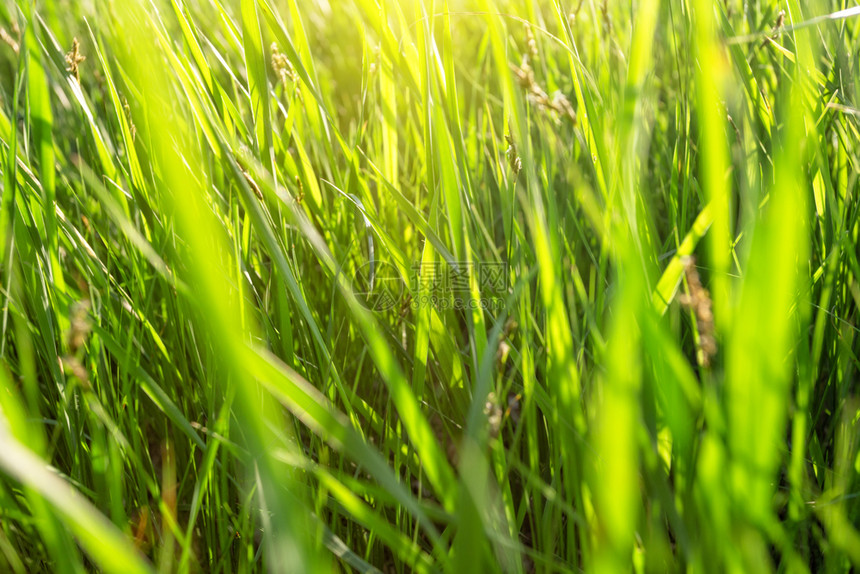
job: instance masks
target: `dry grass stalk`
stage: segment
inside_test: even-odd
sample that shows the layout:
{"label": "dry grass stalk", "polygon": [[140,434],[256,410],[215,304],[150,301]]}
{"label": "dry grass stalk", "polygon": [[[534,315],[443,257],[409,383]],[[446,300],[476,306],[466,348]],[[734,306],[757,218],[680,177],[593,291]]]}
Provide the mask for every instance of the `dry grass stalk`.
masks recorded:
{"label": "dry grass stalk", "polygon": [[[20,50],[20,45],[18,40],[4,28],[0,28],[0,39],[5,43],[11,47],[15,54],[18,54]],[[20,38],[20,31],[16,23],[13,23],[12,31],[16,37]]]}

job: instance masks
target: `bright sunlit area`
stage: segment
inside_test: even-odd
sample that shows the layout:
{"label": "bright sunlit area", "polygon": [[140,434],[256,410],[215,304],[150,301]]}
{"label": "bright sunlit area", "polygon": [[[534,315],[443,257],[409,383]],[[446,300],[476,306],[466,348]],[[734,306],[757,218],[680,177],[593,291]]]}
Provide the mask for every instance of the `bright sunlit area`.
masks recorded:
{"label": "bright sunlit area", "polygon": [[849,0],[0,0],[0,573],[473,573],[846,573],[860,570],[860,8]]}

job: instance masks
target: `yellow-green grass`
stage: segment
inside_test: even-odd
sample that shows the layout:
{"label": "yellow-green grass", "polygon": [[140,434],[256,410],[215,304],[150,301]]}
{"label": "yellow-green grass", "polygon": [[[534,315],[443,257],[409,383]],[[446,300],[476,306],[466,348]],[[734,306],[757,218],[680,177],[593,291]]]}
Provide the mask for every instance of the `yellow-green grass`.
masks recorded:
{"label": "yellow-green grass", "polygon": [[100,0],[96,2],[4,0],[0,16],[0,572],[478,572],[851,571],[860,567],[860,417],[858,319],[860,10],[842,1],[640,0],[630,3],[595,0]]}

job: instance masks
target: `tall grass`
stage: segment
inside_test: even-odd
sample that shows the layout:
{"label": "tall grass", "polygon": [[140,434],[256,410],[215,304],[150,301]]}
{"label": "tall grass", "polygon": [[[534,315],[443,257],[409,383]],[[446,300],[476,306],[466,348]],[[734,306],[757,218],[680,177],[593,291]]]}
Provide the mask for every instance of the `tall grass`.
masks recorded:
{"label": "tall grass", "polygon": [[0,5],[0,172],[0,572],[275,572],[849,571],[860,568],[860,477],[858,373],[860,107],[858,103],[860,11],[843,2],[754,1],[368,0],[106,0],[91,2],[7,0]]}

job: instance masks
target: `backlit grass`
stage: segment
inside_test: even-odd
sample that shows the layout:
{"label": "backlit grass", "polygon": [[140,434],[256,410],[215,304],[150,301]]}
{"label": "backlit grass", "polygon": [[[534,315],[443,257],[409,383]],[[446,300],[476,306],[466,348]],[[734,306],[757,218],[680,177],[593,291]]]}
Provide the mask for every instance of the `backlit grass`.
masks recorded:
{"label": "backlit grass", "polygon": [[0,7],[0,567],[2,572],[656,572],[845,572],[860,568],[860,401],[858,368],[860,108],[860,9],[841,1],[713,0],[467,0],[5,0]]}

